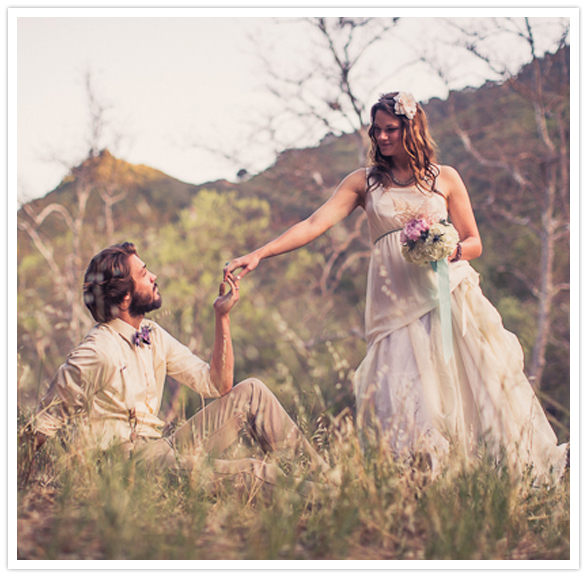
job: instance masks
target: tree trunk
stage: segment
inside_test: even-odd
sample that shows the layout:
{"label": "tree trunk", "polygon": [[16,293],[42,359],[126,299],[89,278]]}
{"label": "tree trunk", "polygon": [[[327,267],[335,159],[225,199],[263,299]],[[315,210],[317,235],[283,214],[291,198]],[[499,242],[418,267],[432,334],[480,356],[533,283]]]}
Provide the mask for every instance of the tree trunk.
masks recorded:
{"label": "tree trunk", "polygon": [[556,175],[551,163],[547,166],[548,180],[544,190],[544,204],[542,214],[542,224],[540,237],[541,247],[539,305],[539,309],[536,338],[533,349],[529,372],[530,379],[536,389],[540,389],[545,365],[546,350],[551,326],[551,312],[554,292],[553,285],[553,271],[556,231],[557,225],[554,215],[554,208],[556,189]]}

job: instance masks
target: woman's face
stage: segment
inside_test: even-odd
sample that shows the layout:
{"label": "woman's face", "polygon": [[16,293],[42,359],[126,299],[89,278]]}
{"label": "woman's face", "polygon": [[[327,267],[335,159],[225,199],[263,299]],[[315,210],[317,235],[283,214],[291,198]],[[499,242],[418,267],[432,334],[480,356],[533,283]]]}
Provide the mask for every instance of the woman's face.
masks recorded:
{"label": "woman's face", "polygon": [[377,110],[373,125],[373,133],[380,151],[383,156],[400,156],[406,154],[403,144],[402,136],[403,132],[402,122],[398,117],[381,110]]}

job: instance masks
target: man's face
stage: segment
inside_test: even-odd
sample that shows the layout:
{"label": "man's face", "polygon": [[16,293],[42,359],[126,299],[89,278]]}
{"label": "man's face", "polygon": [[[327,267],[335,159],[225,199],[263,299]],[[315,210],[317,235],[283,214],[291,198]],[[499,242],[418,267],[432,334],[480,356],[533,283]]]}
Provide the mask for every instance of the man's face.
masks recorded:
{"label": "man's face", "polygon": [[129,258],[129,263],[134,284],[134,290],[129,307],[129,314],[134,317],[142,316],[151,311],[160,308],[162,304],[162,299],[155,281],[158,276],[148,271],[146,265],[138,256],[133,254]]}

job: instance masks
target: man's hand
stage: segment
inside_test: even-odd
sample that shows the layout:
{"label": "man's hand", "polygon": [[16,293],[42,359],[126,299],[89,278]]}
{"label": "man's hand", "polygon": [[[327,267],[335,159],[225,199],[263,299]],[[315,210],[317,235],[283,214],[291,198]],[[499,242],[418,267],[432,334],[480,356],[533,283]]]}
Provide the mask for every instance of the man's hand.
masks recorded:
{"label": "man's hand", "polygon": [[[239,301],[239,282],[238,280],[227,277],[225,282],[221,282],[219,289],[219,295],[215,300],[213,304],[216,313],[222,316],[227,315],[234,306]],[[230,286],[230,291],[226,294],[226,284]]]}

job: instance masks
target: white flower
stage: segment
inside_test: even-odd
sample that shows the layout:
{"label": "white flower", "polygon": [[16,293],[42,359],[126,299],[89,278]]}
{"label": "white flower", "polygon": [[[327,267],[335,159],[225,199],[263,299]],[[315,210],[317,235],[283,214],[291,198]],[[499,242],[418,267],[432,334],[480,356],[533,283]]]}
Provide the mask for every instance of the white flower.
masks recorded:
{"label": "white flower", "polygon": [[416,101],[414,97],[411,93],[403,92],[399,92],[394,98],[395,103],[394,110],[397,115],[405,115],[409,120],[413,119],[416,114],[417,109],[417,105]]}
{"label": "white flower", "polygon": [[422,266],[426,266],[432,261],[442,260],[452,254],[459,240],[459,236],[454,226],[445,221],[441,221],[431,225],[427,232],[426,237],[423,237],[416,241],[407,241],[402,244],[401,251],[404,258],[407,262]]}

